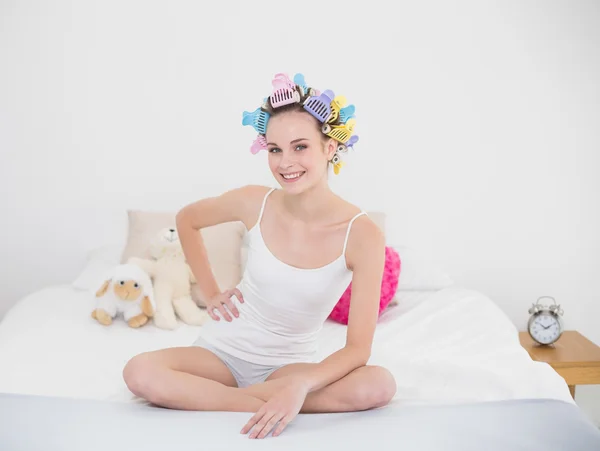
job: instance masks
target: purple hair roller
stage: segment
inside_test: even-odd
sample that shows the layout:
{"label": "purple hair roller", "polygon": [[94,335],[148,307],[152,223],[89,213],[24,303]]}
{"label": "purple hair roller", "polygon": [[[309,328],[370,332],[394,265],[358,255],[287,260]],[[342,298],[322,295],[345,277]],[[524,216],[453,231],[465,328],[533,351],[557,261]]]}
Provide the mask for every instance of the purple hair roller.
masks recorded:
{"label": "purple hair roller", "polygon": [[329,117],[331,113],[331,103],[334,97],[334,92],[330,90],[327,90],[318,96],[313,96],[308,98],[305,102],[303,108],[307,111],[322,123],[325,123]]}

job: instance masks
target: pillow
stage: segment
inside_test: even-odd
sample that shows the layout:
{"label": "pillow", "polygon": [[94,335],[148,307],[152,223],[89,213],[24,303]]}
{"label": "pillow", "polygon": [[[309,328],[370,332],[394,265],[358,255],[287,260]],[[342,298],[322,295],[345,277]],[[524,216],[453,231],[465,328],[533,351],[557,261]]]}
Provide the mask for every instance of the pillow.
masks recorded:
{"label": "pillow", "polygon": [[[386,309],[396,294],[401,267],[401,262],[398,253],[392,248],[388,246],[385,249],[385,262],[381,288],[379,308],[379,316]],[[351,288],[352,284],[351,282],[330,314],[328,319],[347,325],[349,312],[351,296]]]}
{"label": "pillow", "polygon": [[105,280],[108,273],[113,267],[119,263],[120,255],[122,250],[121,246],[114,244],[99,247],[93,250],[89,253],[84,267],[82,271],[72,283],[72,287],[79,290],[91,291],[96,292]]}
{"label": "pillow", "polygon": [[399,279],[398,287],[398,291],[416,291],[439,290],[450,286],[455,283],[446,273],[426,259],[414,249],[406,246],[390,245],[399,255],[402,261],[402,273]]}
{"label": "pillow", "polygon": [[[246,230],[245,225],[240,221],[219,224],[201,229],[201,233],[213,274],[220,289],[224,290],[233,288],[239,283],[242,274],[240,252],[243,237]],[[124,263],[131,257],[149,258],[149,245],[159,231],[166,227],[175,228],[176,213],[170,212],[155,212],[131,210],[128,213],[128,230],[126,244],[121,257],[121,262]],[[197,284],[192,284],[192,299],[201,306],[205,305],[203,297]]]}

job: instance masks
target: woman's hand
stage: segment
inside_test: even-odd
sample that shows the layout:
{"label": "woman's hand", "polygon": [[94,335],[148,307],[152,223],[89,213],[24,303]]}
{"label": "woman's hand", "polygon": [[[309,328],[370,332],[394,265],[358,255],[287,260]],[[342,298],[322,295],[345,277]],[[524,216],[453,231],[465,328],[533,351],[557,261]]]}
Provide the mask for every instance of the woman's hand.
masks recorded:
{"label": "woman's hand", "polygon": [[246,425],[242,428],[241,433],[246,435],[252,428],[252,431],[248,438],[262,438],[266,437],[276,424],[279,423],[273,432],[273,437],[278,436],[289,423],[297,416],[303,405],[309,391],[307,386],[301,378],[290,378],[290,382],[284,388],[269,399],[251,418]]}
{"label": "woman's hand", "polygon": [[239,312],[230,298],[235,295],[242,304],[244,301],[243,297],[239,289],[235,288],[218,294],[214,296],[206,302],[205,302],[208,315],[215,321],[220,321],[220,317],[215,313],[218,311],[224,319],[229,322],[233,321],[230,315],[230,311],[236,318],[239,317]]}

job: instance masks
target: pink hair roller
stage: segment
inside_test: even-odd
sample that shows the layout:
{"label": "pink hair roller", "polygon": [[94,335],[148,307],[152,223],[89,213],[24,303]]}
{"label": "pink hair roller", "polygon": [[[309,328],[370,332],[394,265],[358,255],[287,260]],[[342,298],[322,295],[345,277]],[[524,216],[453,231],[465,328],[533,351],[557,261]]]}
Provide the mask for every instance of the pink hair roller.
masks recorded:
{"label": "pink hair roller", "polygon": [[267,148],[267,143],[265,137],[262,135],[258,135],[256,139],[254,141],[250,149],[250,150],[252,154],[256,154],[260,151]]}
{"label": "pink hair roller", "polygon": [[300,100],[300,94],[295,90],[295,85],[286,74],[277,74],[272,82],[273,90],[270,96],[271,106],[275,108],[286,105],[299,102]]}

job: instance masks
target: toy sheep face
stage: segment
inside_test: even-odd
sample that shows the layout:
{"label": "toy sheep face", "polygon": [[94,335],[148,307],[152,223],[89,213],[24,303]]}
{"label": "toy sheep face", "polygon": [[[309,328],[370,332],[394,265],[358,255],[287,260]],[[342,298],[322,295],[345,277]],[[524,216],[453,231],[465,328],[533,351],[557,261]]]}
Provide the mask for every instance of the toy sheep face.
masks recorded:
{"label": "toy sheep face", "polygon": [[134,301],[140,298],[142,294],[142,289],[138,283],[134,280],[116,280],[113,286],[113,290],[116,296],[122,300],[127,301]]}
{"label": "toy sheep face", "polygon": [[99,297],[104,295],[108,290],[112,282],[112,288],[116,297],[124,301],[135,301],[141,298],[143,292],[142,288],[138,282],[134,280],[128,280],[119,279],[115,280],[106,280],[103,285],[98,291],[96,295]]}

